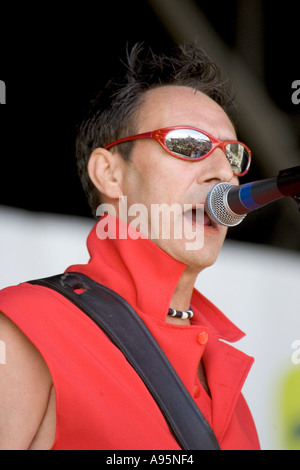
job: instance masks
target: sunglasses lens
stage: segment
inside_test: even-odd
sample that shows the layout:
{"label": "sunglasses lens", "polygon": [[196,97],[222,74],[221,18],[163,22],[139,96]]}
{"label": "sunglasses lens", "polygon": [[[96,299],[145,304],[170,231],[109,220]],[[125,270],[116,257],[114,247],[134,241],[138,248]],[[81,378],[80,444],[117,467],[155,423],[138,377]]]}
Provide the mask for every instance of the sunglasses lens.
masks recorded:
{"label": "sunglasses lens", "polygon": [[198,131],[190,129],[177,129],[169,132],[166,137],[165,142],[166,147],[173,153],[180,157],[192,160],[202,158],[209,152],[212,146],[212,143],[208,136]]}
{"label": "sunglasses lens", "polygon": [[250,156],[248,150],[242,144],[236,143],[231,143],[227,145],[225,150],[226,156],[230,164],[233,171],[236,175],[240,175],[247,171],[249,164],[250,160]]}

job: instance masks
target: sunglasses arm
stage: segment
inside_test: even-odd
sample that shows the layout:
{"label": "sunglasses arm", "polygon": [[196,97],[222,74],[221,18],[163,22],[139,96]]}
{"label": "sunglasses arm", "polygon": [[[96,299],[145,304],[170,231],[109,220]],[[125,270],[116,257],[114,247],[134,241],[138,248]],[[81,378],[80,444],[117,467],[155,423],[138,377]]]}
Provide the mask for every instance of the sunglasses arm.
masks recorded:
{"label": "sunglasses arm", "polygon": [[153,136],[153,132],[146,132],[148,133],[144,133],[135,135],[128,137],[123,138],[115,141],[105,146],[104,148],[108,150],[109,149],[114,146],[122,143],[139,139],[148,138],[152,138]]}

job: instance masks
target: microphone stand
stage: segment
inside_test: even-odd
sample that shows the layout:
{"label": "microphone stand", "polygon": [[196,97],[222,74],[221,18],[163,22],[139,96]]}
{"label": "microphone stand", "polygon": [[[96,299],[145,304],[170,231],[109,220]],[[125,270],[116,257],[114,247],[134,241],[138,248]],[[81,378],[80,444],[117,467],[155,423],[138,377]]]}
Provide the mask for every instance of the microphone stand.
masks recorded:
{"label": "microphone stand", "polygon": [[299,213],[300,211],[300,193],[291,197],[295,200],[295,201],[298,207]]}
{"label": "microphone stand", "polygon": [[[291,196],[295,201],[298,207],[300,213],[300,192],[298,193],[298,189],[300,189],[300,165],[295,167],[291,168],[280,171],[278,175],[277,182],[278,187],[282,194],[286,196]],[[294,191],[297,191],[295,194]]]}

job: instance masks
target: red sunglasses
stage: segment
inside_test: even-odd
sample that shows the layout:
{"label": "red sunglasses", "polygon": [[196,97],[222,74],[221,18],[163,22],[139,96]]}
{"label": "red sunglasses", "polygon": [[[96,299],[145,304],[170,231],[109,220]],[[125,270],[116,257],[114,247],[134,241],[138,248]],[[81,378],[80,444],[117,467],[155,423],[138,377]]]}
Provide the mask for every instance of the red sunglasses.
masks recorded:
{"label": "red sunglasses", "polygon": [[209,156],[216,148],[221,148],[225,154],[231,166],[233,173],[237,176],[243,176],[248,172],[251,161],[251,151],[246,145],[238,141],[233,140],[223,141],[216,138],[204,131],[199,129],[187,126],[177,126],[173,127],[169,127],[127,137],[115,141],[105,146],[105,149],[109,149],[114,146],[122,143],[138,139],[153,138],[171,155],[177,158],[190,161],[199,161]]}

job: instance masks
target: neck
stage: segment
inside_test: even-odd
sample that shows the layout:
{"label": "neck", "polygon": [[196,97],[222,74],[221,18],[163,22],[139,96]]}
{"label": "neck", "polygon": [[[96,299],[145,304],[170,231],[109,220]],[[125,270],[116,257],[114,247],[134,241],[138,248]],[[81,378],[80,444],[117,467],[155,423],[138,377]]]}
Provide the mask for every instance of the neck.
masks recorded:
{"label": "neck", "polygon": [[[184,272],[179,281],[177,285],[173,295],[170,303],[170,307],[182,311],[186,311],[189,309],[194,286],[198,273],[196,274],[193,272],[189,272],[188,267]],[[186,324],[190,324],[190,320],[188,319],[185,320],[173,317],[167,316],[167,323],[179,324],[183,325]]]}

